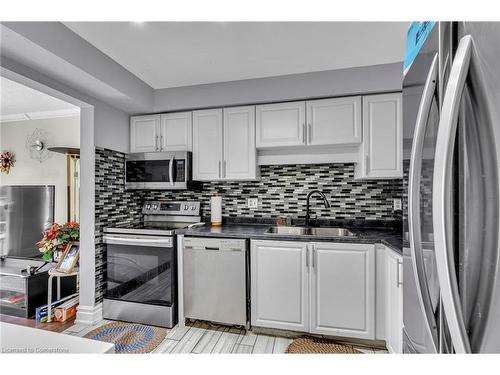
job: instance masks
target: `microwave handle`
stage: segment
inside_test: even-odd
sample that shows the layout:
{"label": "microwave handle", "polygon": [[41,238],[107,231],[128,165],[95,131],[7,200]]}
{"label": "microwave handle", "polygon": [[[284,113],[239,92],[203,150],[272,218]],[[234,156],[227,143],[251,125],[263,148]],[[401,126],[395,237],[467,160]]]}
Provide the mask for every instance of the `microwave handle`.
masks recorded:
{"label": "microwave handle", "polygon": [[173,155],[172,155],[170,160],[169,167],[169,177],[170,185],[173,186],[174,186],[173,170],[174,160],[175,156]]}

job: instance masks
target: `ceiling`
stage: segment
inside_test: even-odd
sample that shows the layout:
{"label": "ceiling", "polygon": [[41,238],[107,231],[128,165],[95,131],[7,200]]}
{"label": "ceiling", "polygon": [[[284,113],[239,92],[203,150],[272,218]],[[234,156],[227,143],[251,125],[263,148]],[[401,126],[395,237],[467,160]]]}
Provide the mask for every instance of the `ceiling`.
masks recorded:
{"label": "ceiling", "polygon": [[66,22],[65,25],[153,88],[157,89],[309,72],[399,62],[403,59],[408,22],[142,22]]}
{"label": "ceiling", "polygon": [[18,121],[38,118],[57,117],[79,114],[79,108],[73,105],[8,79],[4,77],[0,77],[0,121]]}

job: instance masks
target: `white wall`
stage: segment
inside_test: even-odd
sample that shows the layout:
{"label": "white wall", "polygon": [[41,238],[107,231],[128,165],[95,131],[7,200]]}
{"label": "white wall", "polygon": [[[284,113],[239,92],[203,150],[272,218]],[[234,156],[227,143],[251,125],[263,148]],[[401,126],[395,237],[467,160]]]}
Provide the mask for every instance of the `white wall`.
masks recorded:
{"label": "white wall", "polygon": [[75,117],[59,118],[0,123],[0,150],[6,150],[14,152],[16,157],[16,162],[9,174],[2,174],[0,182],[4,185],[33,185],[46,184],[55,185],[55,221],[61,224],[67,220],[66,158],[64,154],[51,153],[51,157],[42,163],[29,157],[29,153],[25,147],[26,138],[37,128],[50,133],[50,146],[65,146],[79,148],[80,144],[80,116]]}

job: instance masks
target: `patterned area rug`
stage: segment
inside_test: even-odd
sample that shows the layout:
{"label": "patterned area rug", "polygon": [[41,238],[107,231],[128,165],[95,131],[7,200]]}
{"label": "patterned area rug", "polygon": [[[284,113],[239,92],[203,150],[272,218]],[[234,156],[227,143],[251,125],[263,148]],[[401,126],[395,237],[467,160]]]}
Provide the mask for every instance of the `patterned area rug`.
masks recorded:
{"label": "patterned area rug", "polygon": [[168,331],[167,329],[163,328],[132,323],[120,322],[112,322],[97,328],[88,333],[83,337],[87,338],[116,344],[115,345],[116,353],[125,354],[148,353],[155,349],[164,339]]}
{"label": "patterned area rug", "polygon": [[287,349],[285,353],[296,354],[363,354],[349,345],[340,344],[330,340],[321,338],[311,337],[300,337],[299,339],[294,339]]}

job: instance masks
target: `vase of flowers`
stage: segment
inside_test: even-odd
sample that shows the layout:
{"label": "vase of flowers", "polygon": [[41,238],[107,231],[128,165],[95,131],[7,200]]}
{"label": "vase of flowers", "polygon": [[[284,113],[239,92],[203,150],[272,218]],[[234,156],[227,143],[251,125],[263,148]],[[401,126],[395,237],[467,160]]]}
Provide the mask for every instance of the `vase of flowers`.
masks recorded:
{"label": "vase of flowers", "polygon": [[9,174],[10,170],[14,165],[16,160],[15,159],[15,154],[9,151],[4,151],[0,153],[0,172],[4,173]]}
{"label": "vase of flowers", "polygon": [[41,241],[36,244],[43,255],[42,259],[46,261],[51,261],[57,262],[69,243],[75,241],[79,241],[79,222],[68,222],[62,225],[55,223],[46,231],[43,233],[43,237]]}

